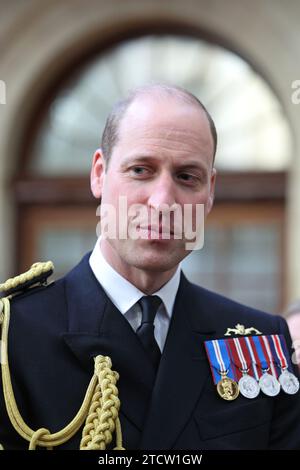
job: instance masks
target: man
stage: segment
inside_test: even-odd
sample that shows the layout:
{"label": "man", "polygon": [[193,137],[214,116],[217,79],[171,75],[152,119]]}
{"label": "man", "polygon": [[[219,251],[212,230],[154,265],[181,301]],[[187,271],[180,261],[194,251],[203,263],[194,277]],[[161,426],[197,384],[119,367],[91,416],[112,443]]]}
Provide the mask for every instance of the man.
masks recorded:
{"label": "man", "polygon": [[286,319],[289,329],[293,343],[293,347],[295,351],[293,355],[293,362],[297,365],[300,371],[300,301],[296,299],[296,301],[290,304],[287,309],[286,314]]}
{"label": "man", "polygon": [[[216,392],[203,342],[223,337],[228,328],[239,324],[247,328],[254,327],[265,335],[284,334],[290,346],[290,339],[285,321],[238,304],[190,283],[180,271],[180,261],[188,255],[186,234],[176,238],[176,222],[173,216],[166,222],[166,207],[192,205],[192,226],[196,224],[196,205],[203,205],[206,216],[212,208],[216,174],[213,163],[216,147],[216,134],[213,122],[203,105],[192,95],[176,87],[161,85],[152,85],[137,90],[114,108],[108,119],[100,149],[95,152],[91,174],[91,186],[94,196],[101,201],[102,208],[113,207],[119,213],[121,196],[125,198],[129,207],[138,204],[145,208],[148,215],[159,214],[156,225],[138,217],[137,212],[126,214],[127,228],[134,227],[141,237],[101,236],[92,254],[88,254],[66,277],[48,286],[16,296],[12,301],[9,352],[14,388],[21,413],[32,429],[45,428],[54,433],[68,424],[79,409],[93,371],[93,358],[98,355],[109,356],[119,376],[120,419],[125,449],[300,449],[300,394],[289,395],[282,393],[273,398],[261,394],[253,400],[241,396],[229,402],[221,399]],[[0,441],[8,448],[23,448],[24,443],[11,428],[2,403],[1,412]],[[61,447],[78,449],[80,437],[78,433]],[[151,303],[155,305],[156,313],[150,315]],[[107,214],[101,209],[101,219],[105,219]],[[122,212],[116,225],[121,226]],[[164,233],[169,231],[170,237],[165,239]],[[237,394],[237,385],[231,382]]]}

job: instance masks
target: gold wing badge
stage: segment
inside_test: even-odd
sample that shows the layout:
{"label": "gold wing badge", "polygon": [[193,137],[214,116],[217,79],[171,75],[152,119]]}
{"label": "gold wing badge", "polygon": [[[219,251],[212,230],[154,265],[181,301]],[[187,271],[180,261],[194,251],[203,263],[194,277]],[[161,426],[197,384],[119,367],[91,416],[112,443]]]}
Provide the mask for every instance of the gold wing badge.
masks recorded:
{"label": "gold wing badge", "polygon": [[235,324],[235,328],[227,328],[227,330],[224,336],[231,336],[231,334],[242,335],[246,335],[254,333],[255,334],[260,335],[263,333],[253,327],[247,328],[246,329],[244,325],[238,323],[236,326]]}

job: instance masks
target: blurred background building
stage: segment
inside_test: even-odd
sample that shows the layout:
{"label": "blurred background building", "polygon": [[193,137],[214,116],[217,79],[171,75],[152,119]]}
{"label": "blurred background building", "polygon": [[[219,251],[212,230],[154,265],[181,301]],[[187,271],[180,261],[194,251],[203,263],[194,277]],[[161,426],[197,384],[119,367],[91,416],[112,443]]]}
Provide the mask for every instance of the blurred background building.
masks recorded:
{"label": "blurred background building", "polygon": [[0,0],[0,78],[1,82],[0,117],[0,280],[28,268],[34,261],[52,259],[56,266],[56,276],[61,275],[78,262],[83,254],[93,248],[96,239],[97,205],[89,191],[89,173],[93,152],[98,147],[105,119],[113,103],[133,87],[153,80],[166,81],[185,87],[200,98],[211,112],[219,132],[219,145],[216,161],[218,172],[215,207],[207,222],[204,248],[183,261],[184,270],[192,281],[250,305],[273,312],[281,311],[290,300],[300,295],[300,106],[292,101],[293,83],[300,78],[299,58],[300,52],[300,1],[254,0],[250,3],[243,0]]}

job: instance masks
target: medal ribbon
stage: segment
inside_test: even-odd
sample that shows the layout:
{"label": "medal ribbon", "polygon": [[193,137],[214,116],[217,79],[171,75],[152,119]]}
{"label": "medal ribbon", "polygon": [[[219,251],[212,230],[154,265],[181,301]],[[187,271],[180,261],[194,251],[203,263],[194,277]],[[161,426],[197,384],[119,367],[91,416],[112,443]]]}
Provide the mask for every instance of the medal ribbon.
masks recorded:
{"label": "medal ribbon", "polygon": [[246,338],[231,338],[229,341],[230,351],[232,352],[233,360],[238,369],[237,373],[239,380],[243,376],[245,372],[258,380],[258,375],[257,370],[255,364],[255,359],[251,357],[251,352],[253,357],[253,351],[248,349],[249,347],[246,342]]}
{"label": "medal ribbon", "polygon": [[205,346],[213,377],[215,385],[219,382],[224,375],[225,375],[235,380],[235,376],[231,366],[230,355],[226,343],[229,340],[219,339],[220,340],[205,341]]}
{"label": "medal ribbon", "polygon": [[238,338],[230,338],[228,341],[228,345],[230,349],[231,354],[234,364],[238,370],[236,372],[237,374],[239,380],[243,375],[242,371],[246,372],[249,368],[240,343],[240,339]]}
{"label": "medal ribbon", "polygon": [[[261,375],[262,375],[261,371],[257,368],[258,363],[258,359],[256,359],[249,337],[244,337],[246,338],[241,338],[242,342],[242,346],[243,348],[244,354],[250,354],[249,355],[249,364],[250,362],[252,363],[252,367],[255,379],[258,381]],[[246,353],[246,349],[248,352]]]}
{"label": "medal ribbon", "polygon": [[288,367],[288,363],[286,357],[287,349],[284,337],[281,335],[270,335],[268,338],[272,346],[273,344],[275,354],[278,360],[280,367],[280,369],[287,369]]}
{"label": "medal ribbon", "polygon": [[261,337],[255,336],[248,337],[249,338],[255,358],[256,363],[263,372],[267,371],[269,368],[268,357],[265,352],[265,348],[263,348],[263,343],[261,343],[260,338]]}
{"label": "medal ribbon", "polygon": [[261,336],[259,337],[262,347],[264,350],[265,357],[267,357],[270,368],[271,374],[276,378],[278,377],[278,373],[276,368],[275,370],[274,363],[276,366],[276,360],[274,355],[270,347],[269,341],[267,336]]}

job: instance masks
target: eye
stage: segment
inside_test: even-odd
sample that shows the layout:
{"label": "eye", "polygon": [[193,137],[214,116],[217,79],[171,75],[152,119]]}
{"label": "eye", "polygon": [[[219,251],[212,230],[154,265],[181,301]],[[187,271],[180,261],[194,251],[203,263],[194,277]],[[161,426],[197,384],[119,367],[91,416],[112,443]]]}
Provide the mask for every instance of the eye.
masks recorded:
{"label": "eye", "polygon": [[187,181],[191,180],[193,177],[192,175],[185,173],[183,173],[179,175],[180,178]]}
{"label": "eye", "polygon": [[139,174],[143,174],[145,172],[145,168],[140,166],[135,166],[137,167],[134,167],[130,170],[134,172],[132,173]]}
{"label": "eye", "polygon": [[198,179],[196,176],[188,173],[180,173],[178,176],[179,179],[185,182],[190,183],[197,183]]}
{"label": "eye", "polygon": [[129,171],[132,176],[137,177],[141,177],[148,176],[149,174],[149,169],[143,166],[133,166],[135,167],[131,167]]}

